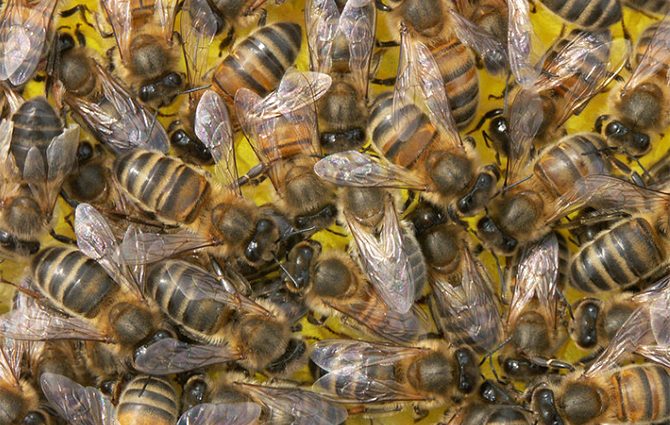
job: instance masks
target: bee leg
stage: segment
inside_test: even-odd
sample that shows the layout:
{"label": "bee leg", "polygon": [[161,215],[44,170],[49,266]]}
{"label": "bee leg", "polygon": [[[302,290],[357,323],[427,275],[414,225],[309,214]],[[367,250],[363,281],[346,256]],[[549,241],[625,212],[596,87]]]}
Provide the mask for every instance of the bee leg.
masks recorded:
{"label": "bee leg", "polygon": [[528,359],[531,363],[541,367],[552,369],[566,369],[572,372],[572,371],[576,370],[572,364],[556,359],[546,359],[538,357],[532,357]]}
{"label": "bee leg", "polygon": [[395,85],[396,79],[395,77],[391,77],[389,78],[384,79],[374,78],[370,79],[370,82],[377,85],[387,86],[391,86]]}
{"label": "bee leg", "polygon": [[266,25],[267,21],[267,10],[264,8],[263,8],[259,10],[259,18],[257,22],[257,26],[259,27],[263,27]]}
{"label": "bee leg", "polygon": [[62,243],[72,245],[77,245],[77,241],[76,240],[71,238],[64,235],[57,234],[54,229],[50,229],[50,235],[56,240]]}
{"label": "bee leg", "polygon": [[416,423],[421,421],[426,418],[429,414],[429,411],[415,404],[413,407],[414,421]]}
{"label": "bee leg", "polygon": [[220,42],[219,47],[219,52],[218,56],[222,58],[223,51],[227,49],[233,43],[234,39],[234,29],[231,25],[223,40]]}
{"label": "bee leg", "polygon": [[380,40],[376,40],[375,42],[375,46],[380,49],[392,48],[400,46],[400,42],[396,40],[388,40],[384,41]]}
{"label": "bee leg", "polygon": [[92,13],[90,9],[84,4],[80,4],[68,9],[60,12],[60,16],[66,18],[71,16],[77,13],[79,14],[81,19],[84,23],[92,28],[96,27],[89,21],[87,17],[87,13]]}
{"label": "bee leg", "polygon": [[534,14],[537,13],[537,8],[534,0],[530,0],[529,2],[530,8],[530,12]]}
{"label": "bee leg", "polygon": [[389,6],[385,4],[382,0],[375,0],[375,5],[378,10],[384,12],[391,12],[393,9]]}

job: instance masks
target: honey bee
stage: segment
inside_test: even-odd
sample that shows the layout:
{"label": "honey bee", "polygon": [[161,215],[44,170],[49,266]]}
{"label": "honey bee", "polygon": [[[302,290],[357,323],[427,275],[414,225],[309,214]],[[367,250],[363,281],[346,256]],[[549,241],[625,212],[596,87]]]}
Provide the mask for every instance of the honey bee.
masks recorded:
{"label": "honey bee", "polygon": [[569,266],[570,284],[585,293],[604,293],[645,285],[663,272],[666,265],[667,240],[665,234],[666,227],[663,218],[667,210],[668,194],[644,188],[613,177],[602,175],[585,176],[574,184],[573,188],[556,201],[557,207],[561,214],[572,211],[586,205],[611,212],[623,211],[632,215],[619,221],[608,230],[598,234],[593,241],[582,246],[572,258]]}
{"label": "honey bee", "polygon": [[253,301],[235,290],[234,282],[229,279],[218,279],[199,267],[182,260],[166,260],[153,266],[147,277],[146,290],[158,304],[167,317],[185,333],[200,344],[187,344],[171,338],[163,339],[139,352],[135,359],[135,367],[147,373],[162,375],[186,371],[212,364],[236,361],[250,370],[263,370],[269,373],[279,374],[299,363],[306,351],[306,344],[301,340],[292,338],[290,324],[282,312],[276,306],[259,300]]}
{"label": "honey bee", "polygon": [[38,391],[22,374],[22,360],[27,348],[26,343],[5,338],[0,349],[0,400],[4,408],[0,411],[0,423],[11,425],[28,424],[47,425],[55,423],[53,418],[43,408]]}
{"label": "honey bee", "polygon": [[558,351],[565,341],[567,336],[558,310],[559,296],[558,280],[559,264],[559,245],[555,234],[551,233],[535,244],[528,246],[522,251],[515,271],[513,291],[505,328],[508,335],[508,344],[498,359],[506,373],[516,379],[526,379],[534,374],[543,373],[546,366],[562,366],[559,362],[548,359]]}
{"label": "honey bee", "polygon": [[[215,25],[214,30],[214,34],[225,34],[225,38],[221,42],[219,48],[223,49],[229,46],[234,40],[236,30],[244,21],[246,17],[250,16],[265,4],[267,0],[218,0],[209,2],[202,2],[202,7],[198,5],[198,11],[188,8],[182,9],[191,13],[191,18],[200,13],[211,15],[208,19]],[[259,26],[264,26],[266,17],[266,11],[262,9],[258,20]],[[276,0],[275,3],[278,4],[284,0]]]}
{"label": "honey bee", "polygon": [[173,32],[177,1],[157,1],[147,4],[139,3],[135,4],[125,0],[104,0],[102,4],[115,37],[122,65],[125,72],[124,80],[130,82],[131,89],[141,101],[156,108],[169,105],[184,88],[184,79],[182,74],[176,70],[178,62],[173,42]]}
{"label": "honey bee", "polygon": [[283,78],[277,90],[263,99],[252,90],[239,89],[235,97],[235,102],[238,118],[247,137],[266,174],[270,179],[280,200],[278,206],[290,216],[298,230],[312,228],[316,230],[325,228],[334,222],[338,210],[333,202],[334,195],[332,187],[320,179],[315,173],[313,167],[321,155],[316,128],[316,115],[312,105],[329,89],[332,80],[329,75],[318,73],[304,73],[289,71]]}
{"label": "honey bee", "polygon": [[41,379],[41,387],[46,397],[59,414],[70,423],[90,423],[126,425],[152,423],[159,425],[201,425],[221,423],[236,425],[246,425],[254,423],[260,413],[259,409],[247,404],[237,404],[219,405],[205,404],[193,407],[179,417],[179,401],[176,390],[170,382],[162,378],[141,375],[132,379],[123,390],[119,403],[116,408],[108,398],[95,388],[83,386],[61,375],[55,374],[44,374]]}
{"label": "honey bee", "polygon": [[475,115],[479,101],[479,83],[475,58],[470,48],[484,57],[484,63],[490,66],[490,71],[498,71],[505,68],[505,46],[490,34],[481,30],[458,13],[447,1],[441,0],[429,4],[419,0],[391,0],[397,5],[392,8],[384,7],[391,12],[390,16],[396,21],[401,20],[415,36],[419,40],[427,45],[438,66],[440,77],[445,90],[450,100],[451,111],[457,128],[463,128],[471,122]]}
{"label": "honey bee", "polygon": [[670,4],[663,0],[623,0],[623,3],[630,8],[644,12],[664,15],[670,12]]}
{"label": "honey bee", "polygon": [[0,80],[9,82],[14,86],[21,86],[30,80],[36,72],[46,45],[46,41],[49,36],[51,23],[58,1],[54,0],[42,0],[34,2],[23,0],[8,1],[0,18]]}
{"label": "honey bee", "polygon": [[665,100],[670,90],[666,74],[668,66],[666,64],[670,59],[668,51],[668,43],[670,24],[667,16],[663,21],[655,23],[646,28],[640,37],[636,46],[634,58],[635,69],[627,81],[610,92],[610,115],[602,115],[596,122],[596,127],[607,139],[609,145],[619,148],[630,155],[640,156],[651,150],[651,134],[662,132],[670,124]]}
{"label": "honey bee", "polygon": [[478,402],[470,403],[454,412],[438,423],[438,425],[529,425],[533,423],[530,418],[528,413],[519,407],[502,405],[489,405]]}
{"label": "honey bee", "polygon": [[422,341],[417,347],[409,347],[361,341],[343,340],[322,340],[315,344],[311,359],[324,373],[314,382],[314,388],[332,395],[344,403],[377,404],[414,403],[418,410],[444,405],[452,401],[461,399],[475,390],[480,380],[478,362],[474,354],[467,348],[452,349],[447,347],[445,343],[435,340]]}
{"label": "honey bee", "polygon": [[260,415],[259,423],[266,424],[287,425],[297,423],[312,423],[320,425],[336,425],[344,422],[347,417],[347,410],[318,393],[287,383],[260,384],[233,373],[219,374],[215,380],[206,374],[196,374],[189,378],[184,387],[182,394],[182,404],[184,408],[201,403],[209,403],[227,405],[245,403],[257,407]]}
{"label": "honey bee", "polygon": [[[456,0],[455,5],[457,12],[478,27],[478,29],[486,33],[491,38],[505,47],[508,43],[507,39],[509,14],[507,0]],[[487,70],[488,69],[494,74],[498,74],[507,67],[507,61],[500,59],[490,53],[483,56]],[[505,50],[498,48],[501,53]]]}
{"label": "honey bee", "polygon": [[360,148],[366,140],[368,78],[375,31],[375,10],[371,0],[347,2],[343,9],[339,10],[335,0],[313,0],[308,2],[305,8],[305,19],[308,35],[312,70],[328,74],[334,79],[330,89],[317,103],[321,147],[327,153]]}
{"label": "honey bee", "polygon": [[599,0],[595,1],[575,0],[564,1],[554,0],[541,0],[541,3],[548,9],[566,21],[585,29],[595,29],[606,28],[618,22],[622,21],[622,6],[620,0]]}
{"label": "honey bee", "polygon": [[364,330],[369,334],[401,344],[414,341],[428,330],[428,325],[423,317],[423,313],[414,308],[403,314],[398,312],[387,305],[363,276],[360,270],[350,256],[335,250],[322,251],[321,245],[313,241],[304,241],[295,246],[288,255],[288,265],[286,269],[289,276],[288,283],[292,290],[300,292],[310,310],[322,316],[330,316],[334,313],[341,317],[349,326]]}
{"label": "honey bee", "polygon": [[[5,315],[2,321],[0,334],[23,340],[75,339],[102,342],[100,350],[115,355],[114,362],[107,364],[109,368],[100,372],[100,377],[119,374],[125,371],[135,348],[155,336],[162,327],[163,319],[157,306],[144,296],[137,282],[137,278],[119,258],[119,246],[104,218],[88,204],[82,204],[77,207],[75,218],[75,230],[80,250],[68,247],[50,247],[42,250],[33,258],[28,279],[30,284],[53,309],[49,309],[34,302],[19,310],[15,309]],[[142,272],[136,267],[137,274]]]}

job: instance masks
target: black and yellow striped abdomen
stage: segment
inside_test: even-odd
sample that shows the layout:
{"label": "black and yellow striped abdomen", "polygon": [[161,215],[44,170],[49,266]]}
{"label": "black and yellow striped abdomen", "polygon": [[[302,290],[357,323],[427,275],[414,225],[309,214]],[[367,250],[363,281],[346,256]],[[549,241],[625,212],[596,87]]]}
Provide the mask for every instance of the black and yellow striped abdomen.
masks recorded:
{"label": "black and yellow striped abdomen", "polygon": [[616,290],[631,286],[650,276],[666,262],[666,254],[661,241],[655,229],[644,218],[636,217],[619,224],[608,231],[600,234],[590,243],[586,245],[573,257],[570,267],[570,279],[573,286],[585,292],[592,293]]}
{"label": "black and yellow striped abdomen", "polygon": [[174,425],[177,420],[179,411],[176,392],[169,382],[161,378],[145,376],[138,376],[129,382],[121,395],[117,409],[117,419],[121,425]]}
{"label": "black and yellow striped abdomen", "polygon": [[72,313],[91,318],[97,314],[102,303],[114,296],[119,288],[118,284],[113,280],[97,262],[86,256],[77,249],[65,247],[50,247],[40,251],[32,260],[32,276],[35,286],[58,307]]}
{"label": "black and yellow striped abdomen", "polygon": [[368,132],[377,148],[390,161],[403,167],[412,168],[422,155],[439,136],[437,130],[433,125],[427,115],[422,112],[417,106],[410,104],[403,106],[399,113],[400,120],[395,126],[393,120],[393,94],[388,92],[381,95],[376,99],[369,115]]}
{"label": "black and yellow striped abdomen", "polygon": [[604,28],[620,21],[622,17],[622,10],[619,0],[541,0],[544,5],[553,12],[565,20],[583,28]]}
{"label": "black and yellow striped abdomen", "polygon": [[20,171],[23,171],[27,154],[32,147],[38,148],[41,153],[43,158],[46,158],[46,150],[52,139],[62,133],[63,129],[61,122],[55,111],[43,97],[38,97],[25,102],[21,106],[12,117],[13,125],[13,130],[11,144],[11,151],[15,158],[16,164]]}
{"label": "black and yellow striped abdomen", "polygon": [[195,220],[209,194],[210,185],[206,178],[194,168],[178,159],[166,156],[158,152],[138,150],[118,156],[114,163],[114,175],[124,192],[143,210],[154,214],[162,221],[168,224],[189,224]]}
{"label": "black and yellow striped abdomen", "polygon": [[613,373],[609,379],[613,390],[610,396],[615,399],[610,401],[614,404],[617,419],[623,423],[645,423],[670,419],[670,371],[665,367],[655,364],[644,364],[625,367]]}
{"label": "black and yellow striped abdomen", "polygon": [[148,275],[146,285],[147,294],[157,302],[164,314],[191,334],[206,340],[220,330],[230,311],[224,304],[197,296],[185,289],[185,283],[192,287],[203,281],[213,279],[208,273],[196,266],[182,260],[166,260],[154,266]]}
{"label": "black and yellow striped abdomen", "polygon": [[275,89],[286,71],[295,61],[301,46],[302,31],[298,24],[286,22],[279,22],[264,27],[253,33],[237,45],[228,57],[217,67],[213,76],[213,88],[231,103],[238,89],[246,88],[262,96]]}

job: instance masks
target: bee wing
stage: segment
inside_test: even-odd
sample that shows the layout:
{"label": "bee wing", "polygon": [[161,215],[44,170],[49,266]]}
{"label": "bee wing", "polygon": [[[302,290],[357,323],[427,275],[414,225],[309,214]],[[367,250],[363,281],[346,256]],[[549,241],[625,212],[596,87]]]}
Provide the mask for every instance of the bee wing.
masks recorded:
{"label": "bee wing", "polygon": [[241,359],[239,355],[225,345],[194,345],[171,338],[164,338],[144,348],[136,355],[134,363],[136,369],[144,373],[155,375],[166,375],[185,372],[211,365],[229,362]]}
{"label": "bee wing", "polygon": [[371,0],[348,0],[343,9],[339,21],[339,29],[349,42],[349,69],[353,76],[355,85],[361,93],[367,93],[370,63],[374,43],[375,25],[375,6]]}
{"label": "bee wing", "polygon": [[12,85],[19,86],[27,82],[33,75],[37,69],[45,46],[49,25],[58,0],[41,0],[30,4],[17,0],[9,0],[0,21],[0,80],[9,80]]}
{"label": "bee wing", "polygon": [[[183,41],[182,47],[186,66],[188,80],[191,88],[195,87],[201,83],[203,72],[207,69],[209,50],[217,31],[218,25],[216,16],[209,4],[206,0],[186,0],[182,8],[182,12],[180,16],[180,31]],[[193,92],[191,95],[196,96]]]}
{"label": "bee wing", "polygon": [[214,424],[237,425],[250,425],[256,423],[261,413],[261,409],[259,404],[244,402],[238,403],[205,403],[197,405],[183,413],[179,419],[176,425],[203,425]]}
{"label": "bee wing", "polygon": [[454,30],[456,35],[461,42],[472,49],[481,57],[486,59],[484,63],[488,65],[487,70],[491,73],[495,74],[500,72],[500,70],[507,69],[507,52],[505,46],[497,39],[493,35],[471,22],[453,9],[449,11]]}
{"label": "bee wing", "polygon": [[516,94],[510,105],[509,119],[510,131],[510,137],[511,143],[509,147],[508,164],[508,172],[507,170],[508,181],[514,182],[521,177],[520,174],[527,164],[533,144],[533,140],[538,133],[544,118],[542,100],[536,91],[521,88]]}
{"label": "bee wing", "polygon": [[[423,349],[359,341],[334,339],[320,341],[316,343],[310,357],[317,365],[329,372],[317,380],[313,386],[316,390],[332,392],[336,382],[339,387],[337,393],[338,399],[347,402],[370,402],[422,400],[426,397],[417,393],[406,385],[393,379],[385,379],[376,375],[379,367],[392,369],[397,362],[412,358],[422,353]],[[346,394],[356,394],[356,399],[347,398]],[[389,376],[393,375],[389,369]]]}
{"label": "bee wing", "polygon": [[357,220],[345,213],[351,233],[356,243],[361,263],[370,281],[378,293],[391,310],[404,314],[408,313],[414,302],[415,288],[423,283],[416,280],[425,277],[425,269],[423,274],[412,265],[408,253],[408,247],[392,201],[389,196],[385,202],[385,210],[381,233],[378,239],[368,228],[359,224]]}
{"label": "bee wing", "polygon": [[597,209],[619,209],[632,212],[647,211],[657,211],[665,207],[670,199],[670,194],[638,186],[630,182],[606,175],[589,175],[581,178],[576,182],[571,190],[560,197],[554,203],[553,213],[546,221],[550,222],[587,205]]}
{"label": "bee wing", "polygon": [[154,5],[154,13],[157,15],[163,37],[166,41],[171,42],[173,34],[176,14],[179,2],[176,0],[157,0]]}
{"label": "bee wing", "polygon": [[527,0],[508,0],[508,52],[510,69],[516,80],[523,87],[528,88],[532,86],[539,76],[539,72],[535,65],[542,54],[538,53],[539,49],[539,44],[530,19],[530,10]]}
{"label": "bee wing", "polygon": [[329,155],[317,162],[314,167],[315,173],[322,179],[339,186],[366,187],[397,188],[424,191],[427,187],[426,183],[404,168],[384,160],[376,161],[371,157],[357,151],[347,151]]}
{"label": "bee wing", "polygon": [[119,424],[115,418],[115,410],[110,400],[97,389],[90,387],[84,387],[64,376],[51,373],[43,373],[40,378],[40,385],[45,397],[55,409],[59,415],[70,423],[85,425],[114,425]]}
{"label": "bee wing", "polygon": [[218,94],[211,90],[207,90],[201,98],[197,106],[194,129],[197,136],[210,151],[215,162],[215,173],[220,183],[226,187],[233,188],[239,194],[238,177],[235,154],[233,134],[226,105]]}
{"label": "bee wing", "polygon": [[648,314],[645,307],[641,306],[636,309],[628,318],[620,328],[607,346],[587,369],[584,373],[588,376],[595,376],[602,372],[610,370],[616,366],[623,357],[636,351],[641,346],[644,339],[648,336],[651,331]]}
{"label": "bee wing", "polygon": [[554,233],[550,233],[541,240],[523,249],[517,268],[516,279],[509,311],[508,322],[512,326],[533,298],[537,300],[542,311],[540,313],[552,324],[556,321],[555,307],[557,292],[559,253],[558,241]]}
{"label": "bee wing", "polygon": [[664,346],[670,346],[670,294],[667,290],[658,294],[654,300],[649,304],[650,324],[652,332],[657,343]]}
{"label": "bee wing", "polygon": [[130,235],[121,242],[121,252],[124,264],[132,265],[147,264],[156,262],[185,252],[192,251],[215,245],[215,242],[204,236],[185,230],[181,230],[174,233],[167,234],[143,232]]}
{"label": "bee wing", "polygon": [[396,129],[406,130],[403,126],[403,106],[413,103],[423,108],[435,126],[439,128],[442,134],[440,141],[452,146],[462,146],[461,139],[451,112],[442,77],[438,66],[428,47],[420,41],[412,37],[407,29],[403,28],[401,32],[401,45],[397,79],[394,89],[392,121]]}
{"label": "bee wing", "polygon": [[267,407],[271,412],[268,416],[273,417],[278,416],[282,418],[288,416],[292,418],[291,424],[298,425],[335,425],[343,423],[348,415],[346,409],[321,395],[310,391],[297,388],[274,387],[269,385],[258,385],[243,383],[237,383],[255,400]]}
{"label": "bee wing", "polygon": [[[665,69],[670,61],[670,38],[668,38],[668,32],[670,29],[670,14],[666,14],[662,21],[658,23],[655,31],[648,43],[647,47],[642,56],[638,58],[638,64],[626,83],[623,88],[623,92],[631,90],[647,80],[655,74]],[[670,83],[670,74],[666,74],[666,78]]]}
{"label": "bee wing", "polygon": [[332,45],[338,32],[340,13],[334,0],[308,0],[305,5],[305,25],[308,38],[311,68],[316,71],[326,73],[330,73]]}
{"label": "bee wing", "polygon": [[47,148],[46,155],[47,164],[46,195],[44,202],[48,211],[52,211],[59,193],[62,183],[75,167],[76,161],[76,151],[78,147],[80,130],[78,125],[72,125],[68,127],[59,135],[52,140]]}
{"label": "bee wing", "polygon": [[451,318],[450,322],[453,326],[453,337],[465,336],[461,342],[487,352],[494,348],[501,339],[503,326],[498,308],[498,304],[493,292],[493,285],[486,269],[471,254],[467,247],[463,252],[462,277],[460,286],[454,286],[439,278],[433,280],[433,292],[438,308]]}
{"label": "bee wing", "polygon": [[2,347],[0,347],[0,378],[2,382],[11,383],[18,387],[20,386],[21,372],[21,367],[24,354],[28,348],[28,345],[24,342],[5,337],[2,342]]}
{"label": "bee wing", "polygon": [[133,34],[132,27],[132,11],[131,0],[100,0],[113,31],[122,61],[127,64],[130,59],[129,43]]}

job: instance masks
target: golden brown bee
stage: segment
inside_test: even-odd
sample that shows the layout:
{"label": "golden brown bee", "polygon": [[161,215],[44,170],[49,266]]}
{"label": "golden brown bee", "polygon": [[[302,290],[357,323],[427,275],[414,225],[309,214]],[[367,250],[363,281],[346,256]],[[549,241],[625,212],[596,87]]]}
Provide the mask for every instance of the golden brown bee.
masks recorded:
{"label": "golden brown bee", "polygon": [[253,91],[244,88],[237,91],[235,102],[238,118],[247,137],[266,174],[270,179],[279,198],[278,206],[290,216],[298,229],[322,229],[331,225],[335,220],[337,212],[332,187],[317,176],[314,171],[314,166],[321,154],[316,127],[316,118],[313,105],[329,88],[332,80],[328,75],[319,73],[303,73],[290,70],[283,78],[277,90],[262,98]]}
{"label": "golden brown bee", "polygon": [[357,329],[362,329],[366,333],[397,343],[406,343],[414,341],[429,329],[419,309],[413,309],[404,314],[396,311],[386,304],[369,283],[350,256],[335,250],[323,252],[320,244],[312,241],[304,241],[295,246],[289,254],[286,269],[288,276],[287,282],[291,290],[301,293],[308,308],[316,314],[327,317],[334,314],[341,316],[348,325]]}
{"label": "golden brown bee", "polygon": [[324,340],[316,343],[311,358],[322,372],[313,386],[335,397],[342,402],[363,404],[363,406],[391,404],[407,402],[415,403],[418,409],[429,408],[448,404],[453,400],[459,400],[476,389],[480,379],[478,361],[470,350],[465,348],[454,349],[448,348],[444,342],[435,340],[421,341],[417,347],[411,347],[351,340]]}
{"label": "golden brown bee", "polygon": [[305,21],[308,34],[312,70],[329,74],[334,79],[330,89],[317,103],[321,147],[328,153],[360,148],[366,140],[368,78],[375,31],[375,9],[371,0],[347,2],[343,8],[339,8],[334,0],[310,0],[305,7]]}
{"label": "golden brown bee", "polygon": [[[459,13],[474,24],[481,30],[483,30],[504,46],[507,46],[508,24],[509,14],[507,0],[455,0],[455,6]],[[492,60],[491,56],[485,55],[483,60],[488,60],[487,69],[492,69],[494,72],[499,71],[496,67],[501,65]]]}
{"label": "golden brown bee", "polygon": [[566,1],[558,0],[541,0],[542,4],[554,13],[563,19],[579,27],[587,29],[595,29],[606,28],[622,20],[622,8],[620,0],[598,0],[594,1],[582,0],[570,0]]}
{"label": "golden brown bee", "polygon": [[217,279],[201,268],[181,260],[164,260],[152,268],[147,278],[147,291],[158,304],[166,316],[186,334],[202,345],[188,344],[169,338],[161,340],[143,350],[135,359],[135,367],[148,373],[161,375],[190,370],[210,364],[236,361],[250,370],[262,370],[274,374],[280,374],[297,364],[306,352],[305,342],[291,337],[290,323],[276,306],[259,300],[253,301],[236,291],[230,279]]}
{"label": "golden brown bee", "polygon": [[124,80],[130,81],[131,89],[141,101],[156,108],[169,105],[184,88],[184,79],[181,73],[177,71],[178,58],[173,40],[174,21],[177,7],[177,1],[168,1],[130,2],[123,0],[106,0],[101,3],[113,30],[125,75]]}
{"label": "golden brown bee", "polygon": [[25,0],[12,0],[7,3],[0,18],[0,69],[0,80],[7,81],[14,86],[21,86],[30,80],[37,70],[44,51],[55,9],[58,4],[58,0],[42,0],[33,2]]}
{"label": "golden brown bee", "polygon": [[666,100],[670,94],[667,73],[670,56],[667,47],[670,36],[670,23],[667,17],[663,21],[655,23],[646,28],[638,40],[633,61],[635,68],[632,74],[623,84],[610,92],[610,115],[599,116],[596,126],[607,139],[609,145],[619,148],[630,155],[639,156],[648,152],[651,148],[651,135],[663,132],[670,123],[667,117],[669,112]]}

